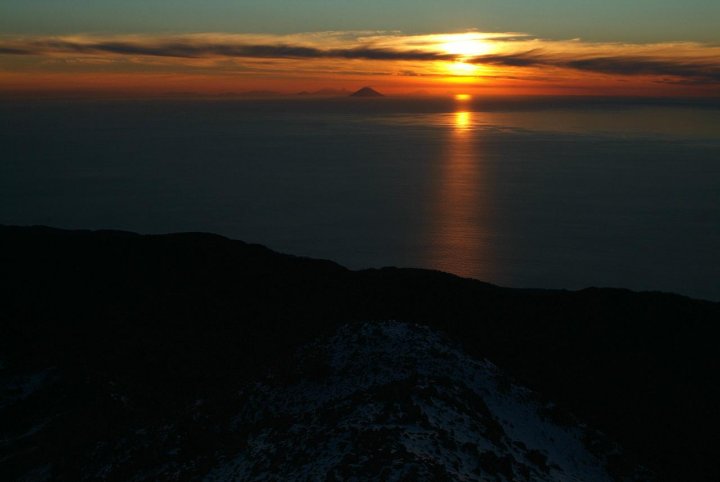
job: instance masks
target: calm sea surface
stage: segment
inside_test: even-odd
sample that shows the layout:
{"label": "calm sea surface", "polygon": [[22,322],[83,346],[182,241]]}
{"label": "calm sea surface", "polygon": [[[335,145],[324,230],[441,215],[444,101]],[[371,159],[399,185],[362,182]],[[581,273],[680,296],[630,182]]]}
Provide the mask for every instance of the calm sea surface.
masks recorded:
{"label": "calm sea surface", "polygon": [[95,101],[0,101],[0,224],[42,224],[66,228],[115,228],[149,233],[207,231],[265,245],[286,253],[331,259],[351,268],[394,266],[433,268],[506,286],[577,289],[594,285],[668,291],[720,301],[720,105],[700,101],[665,103],[616,101],[532,99],[512,101],[386,98],[358,99]]}

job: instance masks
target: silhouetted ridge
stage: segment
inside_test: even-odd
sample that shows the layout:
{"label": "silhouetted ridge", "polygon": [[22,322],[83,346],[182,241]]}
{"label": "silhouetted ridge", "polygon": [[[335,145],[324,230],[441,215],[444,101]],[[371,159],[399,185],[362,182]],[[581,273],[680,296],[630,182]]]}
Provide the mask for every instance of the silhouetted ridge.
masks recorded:
{"label": "silhouetted ridge", "polygon": [[364,87],[349,95],[352,97],[383,97],[384,95],[370,87]]}
{"label": "silhouetted ridge", "polygon": [[[283,412],[242,414],[249,432],[233,431],[231,422],[248,400],[265,400],[259,381],[291,399],[328,376],[344,377],[344,368],[328,372],[327,350],[305,349],[301,365],[292,354],[354,322],[398,320],[442,332],[475,360],[489,360],[518,384],[528,387],[623,447],[622,457],[608,461],[608,468],[619,480],[639,462],[653,470],[661,481],[720,480],[720,363],[716,347],[720,334],[720,304],[669,294],[593,288],[579,291],[513,290],[429,270],[391,268],[351,271],[331,262],[279,254],[263,247],[208,234],[194,233],[147,236],[115,231],[65,231],[47,227],[0,227],[0,281],[3,287],[0,335],[0,480],[161,479],[170,472],[181,478],[203,478],[221,456],[240,453],[252,437],[262,446],[263,430],[282,435],[293,423],[332,427],[346,412],[343,405],[325,405],[328,425],[313,425],[315,411],[300,407],[307,418],[299,420]],[[415,394],[430,394],[439,401],[449,393],[432,391],[435,370],[426,384],[412,375],[423,355],[393,362],[394,367],[408,374],[402,384],[376,385],[383,395],[382,416],[414,428],[424,419],[411,403]],[[395,448],[383,430],[363,427],[358,457],[381,446],[391,463]],[[543,467],[543,455],[519,448],[535,462],[485,456],[489,465]],[[348,458],[348,467],[371,468],[359,459]],[[374,335],[357,346],[376,347]],[[452,403],[470,399],[467,391]]]}

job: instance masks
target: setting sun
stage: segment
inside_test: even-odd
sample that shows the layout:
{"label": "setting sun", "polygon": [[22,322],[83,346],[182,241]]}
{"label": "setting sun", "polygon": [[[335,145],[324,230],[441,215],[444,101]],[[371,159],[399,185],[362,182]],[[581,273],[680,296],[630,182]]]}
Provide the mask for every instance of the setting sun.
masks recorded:
{"label": "setting sun", "polygon": [[490,44],[477,38],[475,33],[447,36],[440,45],[441,50],[448,54],[456,56],[455,61],[447,64],[447,69],[452,75],[461,76],[471,76],[476,74],[480,67],[472,63],[468,62],[471,58],[487,54],[491,49]]}
{"label": "setting sun", "polygon": [[452,40],[443,44],[442,45],[443,50],[449,54],[456,55],[464,58],[478,56],[487,54],[490,49],[488,43],[474,39],[461,38],[457,40]]}

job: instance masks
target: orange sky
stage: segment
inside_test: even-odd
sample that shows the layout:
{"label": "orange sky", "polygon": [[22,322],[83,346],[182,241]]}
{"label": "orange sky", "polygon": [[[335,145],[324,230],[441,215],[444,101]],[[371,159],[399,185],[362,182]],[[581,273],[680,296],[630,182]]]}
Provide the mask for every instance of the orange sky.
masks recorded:
{"label": "orange sky", "polygon": [[368,84],[388,94],[405,94],[423,91],[430,94],[467,93],[495,95],[565,94],[572,95],[720,95],[720,47],[693,42],[631,44],[546,40],[519,33],[494,33],[468,32],[457,34],[408,35],[382,32],[321,32],[289,35],[203,34],[170,36],[136,35],[43,37],[39,36],[4,37],[0,43],[0,92],[104,92],[120,94],[163,94],[177,92],[193,92],[203,94],[234,93],[257,90],[271,90],[289,94],[326,88],[353,90]]}

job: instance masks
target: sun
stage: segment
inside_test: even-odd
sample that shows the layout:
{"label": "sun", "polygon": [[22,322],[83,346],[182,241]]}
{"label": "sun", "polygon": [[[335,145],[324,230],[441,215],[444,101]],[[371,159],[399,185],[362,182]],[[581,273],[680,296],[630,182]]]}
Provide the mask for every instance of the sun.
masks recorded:
{"label": "sun", "polygon": [[447,70],[452,74],[458,76],[471,76],[477,73],[480,67],[471,62],[471,58],[487,54],[491,49],[490,44],[477,37],[476,34],[471,33],[467,34],[459,34],[445,37],[438,47],[445,53],[455,57],[455,61],[447,64]]}
{"label": "sun", "polygon": [[490,49],[489,45],[485,42],[475,39],[460,39],[456,40],[452,40],[442,44],[442,48],[447,54],[456,55],[461,58],[473,57],[486,54]]}

